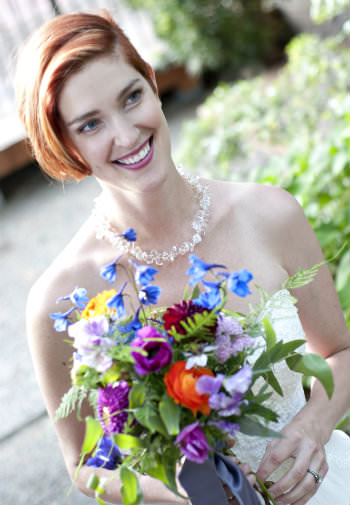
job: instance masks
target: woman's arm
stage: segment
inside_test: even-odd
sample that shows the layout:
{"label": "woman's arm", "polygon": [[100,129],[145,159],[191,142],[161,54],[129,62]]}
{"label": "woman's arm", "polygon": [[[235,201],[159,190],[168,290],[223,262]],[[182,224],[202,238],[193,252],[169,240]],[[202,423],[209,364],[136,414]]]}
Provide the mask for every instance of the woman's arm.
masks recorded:
{"label": "woman's arm", "polygon": [[[283,430],[284,438],[272,441],[269,445],[259,467],[257,475],[263,481],[290,456],[294,458],[294,465],[282,478],[271,487],[271,494],[277,498],[279,502],[302,505],[308,501],[317,489],[315,478],[306,471],[310,468],[324,477],[328,468],[325,456],[324,445],[329,439],[334,428],[349,406],[350,384],[350,361],[349,336],[335,288],[328,267],[323,265],[313,282],[295,291],[300,316],[306,336],[308,350],[325,357],[332,370],[335,386],[333,397],[329,400],[318,379],[313,382],[310,398],[306,405]],[[280,228],[280,247],[284,267],[290,274],[294,274],[298,268],[306,269],[323,261],[322,253],[317,240],[302,210],[293,197],[284,192],[280,192],[277,199],[283,224]]]}

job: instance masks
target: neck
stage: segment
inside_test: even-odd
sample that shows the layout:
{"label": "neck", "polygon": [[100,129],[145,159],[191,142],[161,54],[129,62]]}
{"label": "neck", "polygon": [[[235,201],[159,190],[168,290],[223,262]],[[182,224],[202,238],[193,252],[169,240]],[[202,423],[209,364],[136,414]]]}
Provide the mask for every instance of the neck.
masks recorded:
{"label": "neck", "polygon": [[154,186],[141,191],[130,190],[101,185],[103,190],[101,196],[101,207],[113,229],[120,233],[130,227],[136,229],[139,244],[145,249],[160,248],[166,248],[187,233],[191,237],[191,223],[198,203],[194,197],[192,188],[176,170],[172,170],[164,180]]}

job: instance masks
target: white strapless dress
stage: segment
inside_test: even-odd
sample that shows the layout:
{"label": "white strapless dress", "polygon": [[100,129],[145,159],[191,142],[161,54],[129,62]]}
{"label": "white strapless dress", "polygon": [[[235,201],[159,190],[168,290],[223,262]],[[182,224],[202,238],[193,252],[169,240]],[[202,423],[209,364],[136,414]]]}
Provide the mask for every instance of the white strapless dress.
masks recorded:
{"label": "white strapless dress", "polygon": [[[350,505],[350,439],[343,431],[335,430],[325,447],[329,470],[315,495],[309,500],[308,505]],[[275,373],[284,393],[283,398],[274,392],[266,404],[272,408],[279,416],[279,422],[270,424],[272,428],[278,431],[288,424],[297,413],[306,404],[300,375],[289,370],[285,363],[278,363],[275,368]],[[275,330],[277,337],[285,342],[299,338],[303,339],[305,335],[292,297],[287,290],[279,290],[267,303],[260,318],[267,317]],[[269,441],[261,437],[254,437],[241,434],[237,434],[234,451],[239,459],[250,464],[251,468],[256,471],[263,456],[267,445]],[[290,466],[291,461],[286,461],[270,478],[275,481],[283,475]],[[258,357],[261,351],[257,351],[257,355],[254,359]],[[254,387],[259,387],[258,381]]]}

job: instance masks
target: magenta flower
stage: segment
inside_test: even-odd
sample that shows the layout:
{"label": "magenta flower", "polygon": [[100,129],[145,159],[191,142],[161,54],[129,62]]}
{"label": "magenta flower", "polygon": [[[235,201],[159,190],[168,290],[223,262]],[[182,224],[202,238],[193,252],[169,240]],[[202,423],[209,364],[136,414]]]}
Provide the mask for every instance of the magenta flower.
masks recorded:
{"label": "magenta flower", "polygon": [[124,380],[123,380],[116,384],[110,384],[98,390],[97,407],[97,411],[100,423],[106,435],[123,432],[125,423],[127,420],[128,416],[127,412],[119,412],[129,407],[128,395],[130,390],[128,383]]}
{"label": "magenta flower", "polygon": [[213,450],[208,444],[204,433],[199,426],[199,421],[197,421],[183,428],[175,440],[175,444],[180,444],[180,449],[183,454],[191,461],[198,463],[203,463],[208,457],[208,450]]}
{"label": "magenta flower", "polygon": [[138,352],[133,352],[131,353],[136,362],[134,366],[137,374],[142,376],[147,374],[150,372],[158,372],[172,361],[172,350],[169,343],[162,334],[158,333],[154,327],[147,325],[136,332],[137,336],[130,345],[133,347],[140,348],[148,352],[146,356],[145,356]]}

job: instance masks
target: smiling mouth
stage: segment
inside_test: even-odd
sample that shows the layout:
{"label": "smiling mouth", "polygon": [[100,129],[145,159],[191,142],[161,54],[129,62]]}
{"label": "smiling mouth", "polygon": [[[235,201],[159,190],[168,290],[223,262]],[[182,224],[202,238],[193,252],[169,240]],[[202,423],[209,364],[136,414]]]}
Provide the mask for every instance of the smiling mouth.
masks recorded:
{"label": "smiling mouth", "polygon": [[151,151],[152,147],[153,135],[141,146],[140,150],[133,154],[113,161],[114,164],[123,165],[127,167],[136,166],[142,162],[146,161]]}

